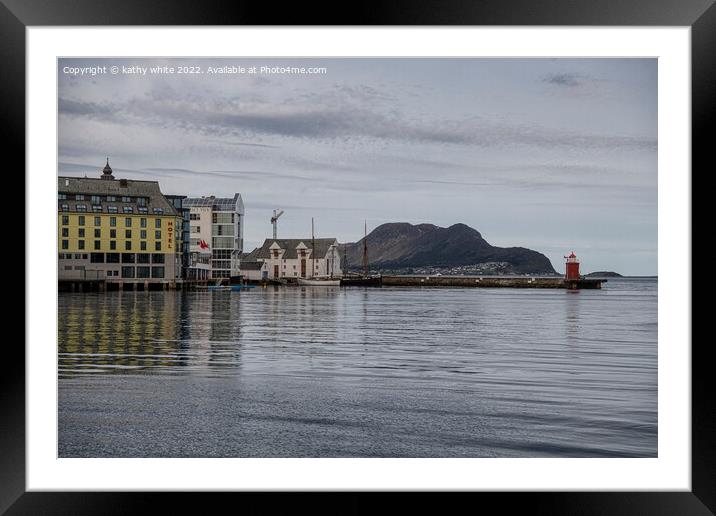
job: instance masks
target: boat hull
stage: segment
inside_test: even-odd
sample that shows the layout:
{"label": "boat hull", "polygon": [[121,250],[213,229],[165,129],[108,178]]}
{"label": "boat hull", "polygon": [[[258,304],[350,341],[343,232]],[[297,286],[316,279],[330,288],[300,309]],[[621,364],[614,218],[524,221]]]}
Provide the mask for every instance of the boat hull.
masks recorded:
{"label": "boat hull", "polygon": [[340,279],[310,279],[298,278],[297,283],[302,286],[340,286]]}

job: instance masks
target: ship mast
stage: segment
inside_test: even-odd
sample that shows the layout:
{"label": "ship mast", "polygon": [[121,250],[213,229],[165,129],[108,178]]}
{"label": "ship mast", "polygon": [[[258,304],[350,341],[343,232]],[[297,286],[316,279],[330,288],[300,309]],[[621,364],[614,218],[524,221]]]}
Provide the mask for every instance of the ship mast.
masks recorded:
{"label": "ship mast", "polygon": [[312,259],[312,269],[310,277],[314,279],[315,273],[315,247],[314,226],[314,220],[312,216],[312,251],[311,255]]}
{"label": "ship mast", "polygon": [[364,275],[367,276],[368,274],[368,260],[367,237],[367,221],[365,221],[365,227],[364,229],[365,233],[364,237],[363,254],[363,261]]}

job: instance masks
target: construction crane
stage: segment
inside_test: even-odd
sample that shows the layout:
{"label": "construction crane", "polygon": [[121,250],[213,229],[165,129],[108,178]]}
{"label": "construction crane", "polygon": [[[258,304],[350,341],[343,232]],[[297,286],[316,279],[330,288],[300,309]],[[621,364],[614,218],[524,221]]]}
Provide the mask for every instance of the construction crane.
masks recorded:
{"label": "construction crane", "polygon": [[273,226],[273,239],[276,240],[277,238],[277,221],[280,216],[284,213],[284,210],[273,210],[273,215],[271,218],[271,222]]}

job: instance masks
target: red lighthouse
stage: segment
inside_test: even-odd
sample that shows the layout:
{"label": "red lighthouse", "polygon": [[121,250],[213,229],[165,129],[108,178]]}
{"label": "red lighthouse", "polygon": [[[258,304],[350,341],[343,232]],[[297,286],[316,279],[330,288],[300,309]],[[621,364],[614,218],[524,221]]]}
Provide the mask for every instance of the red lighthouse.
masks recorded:
{"label": "red lighthouse", "polygon": [[574,252],[571,252],[569,256],[565,256],[566,260],[566,274],[565,278],[568,280],[576,280],[580,279],[579,266],[579,262]]}

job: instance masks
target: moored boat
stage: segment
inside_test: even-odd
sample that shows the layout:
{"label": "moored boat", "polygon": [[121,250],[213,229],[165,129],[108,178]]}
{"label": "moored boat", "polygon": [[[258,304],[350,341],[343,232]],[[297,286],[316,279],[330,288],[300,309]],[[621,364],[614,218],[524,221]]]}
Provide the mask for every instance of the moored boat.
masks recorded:
{"label": "moored boat", "polygon": [[340,286],[341,282],[341,279],[321,278],[297,278],[297,284],[304,286]]}

